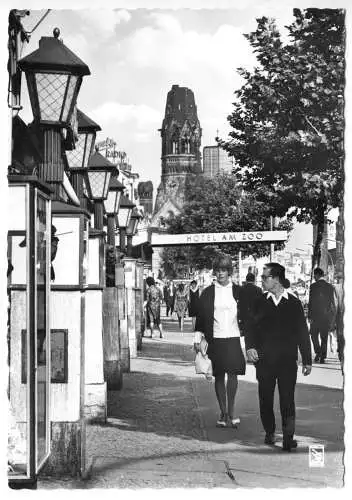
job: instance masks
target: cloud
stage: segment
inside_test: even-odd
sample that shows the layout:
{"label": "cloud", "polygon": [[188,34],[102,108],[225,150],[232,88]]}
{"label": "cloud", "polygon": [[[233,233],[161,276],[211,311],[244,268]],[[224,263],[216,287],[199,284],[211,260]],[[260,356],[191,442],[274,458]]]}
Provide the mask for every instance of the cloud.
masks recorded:
{"label": "cloud", "polygon": [[99,33],[100,37],[106,38],[112,35],[117,25],[129,22],[131,18],[131,14],[127,10],[123,9],[113,11],[104,8],[102,9],[89,9],[78,11],[77,12],[82,22],[82,28],[87,33]]}
{"label": "cloud", "polygon": [[231,71],[236,59],[236,65],[248,64],[248,43],[244,38],[241,29],[228,25],[221,25],[214,34],[204,33],[199,33],[193,30],[184,31],[179,21],[170,14],[152,13],[149,17],[152,24],[135,31],[132,35],[121,42],[119,51],[129,63],[140,68],[157,68],[166,71],[185,73],[194,70],[199,66],[209,70],[213,69],[227,74]]}
{"label": "cloud", "polygon": [[109,130],[114,132],[118,137],[125,136],[133,136],[137,142],[147,142],[155,133],[156,129],[160,126],[161,120],[160,113],[148,105],[123,104],[116,102],[106,102],[89,113],[92,118],[100,124],[104,134]]}

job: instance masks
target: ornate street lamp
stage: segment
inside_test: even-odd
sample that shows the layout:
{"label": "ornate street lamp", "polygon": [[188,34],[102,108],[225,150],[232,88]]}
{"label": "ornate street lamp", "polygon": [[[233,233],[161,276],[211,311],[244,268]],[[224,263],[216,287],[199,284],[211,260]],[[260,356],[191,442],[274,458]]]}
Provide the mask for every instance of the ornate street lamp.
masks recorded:
{"label": "ornate street lamp", "polygon": [[132,253],[132,240],[133,236],[137,233],[138,224],[140,220],[142,217],[139,212],[137,208],[135,207],[132,212],[129,223],[126,229],[127,241],[127,256],[131,257]]}
{"label": "ornate street lamp", "polygon": [[122,195],[121,197],[119,211],[117,219],[118,219],[118,226],[120,234],[120,251],[125,254],[126,248],[126,230],[129,224],[132,213],[132,211],[135,206],[126,196]]}
{"label": "ornate street lamp", "polygon": [[84,182],[87,172],[88,161],[94,149],[96,137],[96,132],[101,130],[100,126],[87,116],[81,110],[77,109],[78,140],[75,145],[75,149],[66,152],[67,163],[71,173],[71,179],[73,187],[82,205],[86,208],[86,198],[84,195]]}
{"label": "ornate street lamp", "polygon": [[111,174],[115,171],[116,167],[97,151],[96,147],[96,151],[90,156],[87,168],[87,180],[86,185],[89,198],[94,201],[94,225],[95,229],[103,230],[103,219],[104,211],[103,200],[107,200]]}
{"label": "ornate street lamp", "polygon": [[119,182],[115,176],[111,176],[107,198],[104,202],[105,211],[107,215],[107,242],[115,248],[115,219],[118,214],[120,205],[120,201],[122,193],[125,189],[123,184]]}
{"label": "ornate street lamp", "polygon": [[62,183],[64,179],[64,165],[62,157],[62,129],[72,130],[75,126],[76,116],[75,116],[77,96],[81,85],[83,76],[90,74],[89,67],[70,50],[58,38],[61,32],[56,27],[53,32],[54,37],[41,37],[39,44],[39,49],[30,54],[19,61],[19,68],[25,72],[33,115],[35,124],[39,125],[43,132],[43,142],[44,158],[39,170],[39,178],[49,182]]}

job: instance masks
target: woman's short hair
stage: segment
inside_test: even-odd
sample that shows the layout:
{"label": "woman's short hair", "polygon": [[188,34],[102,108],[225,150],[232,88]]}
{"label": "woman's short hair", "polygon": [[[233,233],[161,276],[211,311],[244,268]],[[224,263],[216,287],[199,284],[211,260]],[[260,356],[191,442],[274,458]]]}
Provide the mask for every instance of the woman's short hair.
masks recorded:
{"label": "woman's short hair", "polygon": [[221,268],[227,269],[230,275],[233,271],[233,267],[231,257],[225,254],[220,254],[214,259],[213,266],[213,271],[216,272]]}
{"label": "woman's short hair", "polygon": [[150,276],[146,278],[146,284],[149,286],[155,285],[155,281],[153,277]]}

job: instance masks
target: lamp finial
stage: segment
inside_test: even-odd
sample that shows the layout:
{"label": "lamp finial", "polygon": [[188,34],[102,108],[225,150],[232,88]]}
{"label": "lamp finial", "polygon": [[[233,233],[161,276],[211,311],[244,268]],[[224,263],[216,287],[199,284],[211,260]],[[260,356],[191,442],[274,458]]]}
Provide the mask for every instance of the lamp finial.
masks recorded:
{"label": "lamp finial", "polygon": [[54,27],[53,34],[56,39],[58,39],[58,38],[60,35],[60,29],[56,27],[55,29]]}

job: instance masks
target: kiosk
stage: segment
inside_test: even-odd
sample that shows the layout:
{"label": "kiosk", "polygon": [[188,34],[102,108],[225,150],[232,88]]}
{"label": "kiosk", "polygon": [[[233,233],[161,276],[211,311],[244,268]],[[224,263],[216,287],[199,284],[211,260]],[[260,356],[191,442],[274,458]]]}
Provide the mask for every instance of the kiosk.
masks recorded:
{"label": "kiosk", "polygon": [[10,423],[8,457],[8,473],[10,486],[16,487],[20,484],[35,484],[37,475],[47,460],[50,452],[50,379],[53,375],[51,364],[51,344],[49,324],[49,305],[51,238],[50,188],[32,176],[9,175],[8,241],[8,340],[9,370],[8,393]]}

